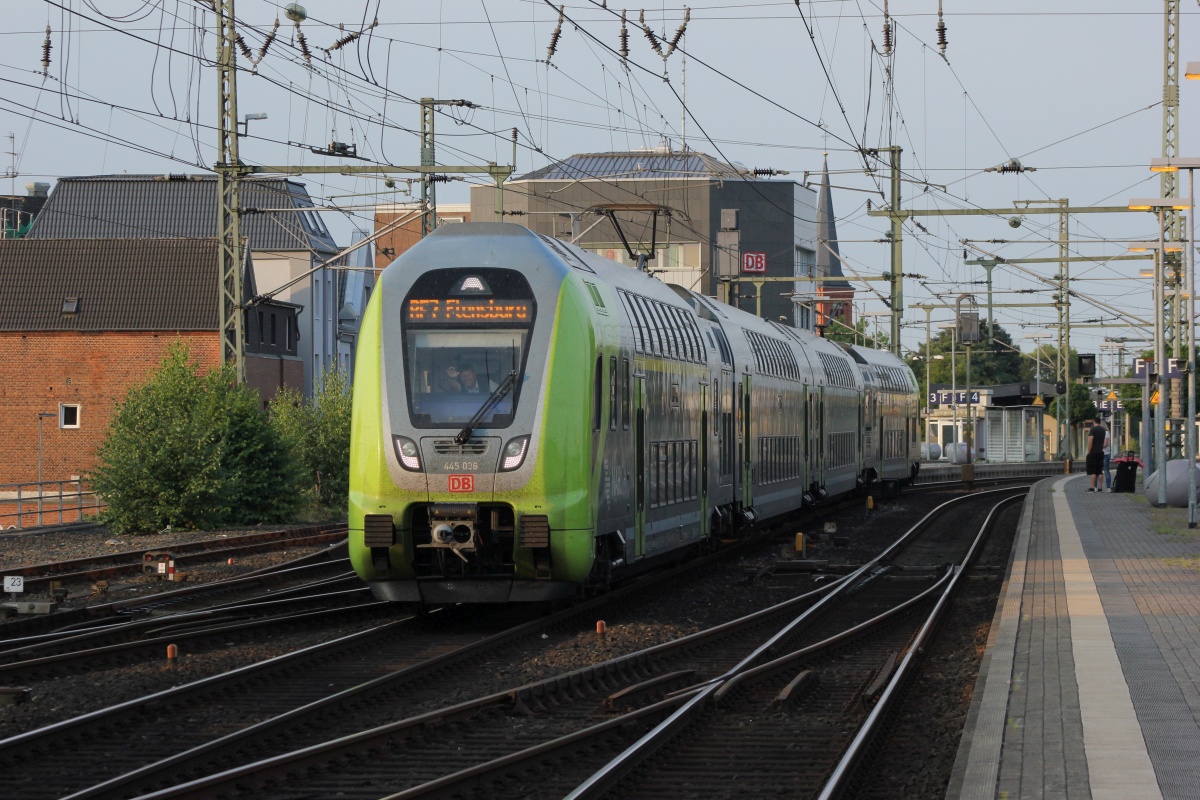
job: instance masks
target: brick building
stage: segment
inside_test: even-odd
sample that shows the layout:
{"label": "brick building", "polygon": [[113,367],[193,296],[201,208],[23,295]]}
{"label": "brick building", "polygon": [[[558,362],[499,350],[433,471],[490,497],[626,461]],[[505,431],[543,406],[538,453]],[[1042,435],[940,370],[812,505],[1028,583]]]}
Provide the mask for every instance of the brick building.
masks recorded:
{"label": "brick building", "polygon": [[[195,361],[208,368],[219,363],[217,240],[209,239],[19,240],[0,241],[0,400],[0,484],[31,482],[37,480],[39,424],[42,429],[42,470],[45,480],[61,480],[84,474],[93,466],[95,449],[102,440],[114,407],[130,386],[143,381],[177,340],[187,344]],[[296,305],[274,302],[248,309],[246,318],[247,382],[269,398],[280,385],[303,386],[303,362],[297,355]],[[254,296],[253,275],[246,269],[246,288]]]}
{"label": "brick building", "polygon": [[[376,241],[376,276],[385,267],[421,239],[421,217],[419,204],[380,204],[375,207],[375,231],[378,232],[390,226],[395,226]],[[436,208],[436,224],[439,225],[467,222],[471,221],[470,204],[438,204]]]}
{"label": "brick building", "polygon": [[[297,305],[299,316],[299,353],[304,363],[304,390],[307,395],[323,370],[337,363],[352,375],[352,347],[364,301],[374,286],[374,272],[365,273],[348,287],[349,272],[337,269],[339,249],[303,184],[280,177],[244,178],[239,187],[243,217],[242,226],[259,291],[273,293],[274,299]],[[26,236],[30,239],[130,239],[176,237],[195,239],[217,236],[218,198],[215,175],[173,174],[169,175],[108,175],[59,178]],[[332,259],[330,267],[316,267]]]}

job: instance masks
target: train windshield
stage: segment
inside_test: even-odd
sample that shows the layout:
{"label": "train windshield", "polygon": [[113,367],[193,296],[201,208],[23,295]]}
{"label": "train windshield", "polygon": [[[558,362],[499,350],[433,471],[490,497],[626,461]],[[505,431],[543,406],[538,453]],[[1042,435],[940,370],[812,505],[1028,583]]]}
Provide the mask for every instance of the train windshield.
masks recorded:
{"label": "train windshield", "polygon": [[[527,331],[518,329],[488,330],[409,330],[406,357],[413,425],[419,427],[460,427],[471,419],[511,372],[521,373]],[[480,427],[502,428],[510,425],[520,397],[516,386],[513,391],[507,392],[486,416],[478,423]]]}

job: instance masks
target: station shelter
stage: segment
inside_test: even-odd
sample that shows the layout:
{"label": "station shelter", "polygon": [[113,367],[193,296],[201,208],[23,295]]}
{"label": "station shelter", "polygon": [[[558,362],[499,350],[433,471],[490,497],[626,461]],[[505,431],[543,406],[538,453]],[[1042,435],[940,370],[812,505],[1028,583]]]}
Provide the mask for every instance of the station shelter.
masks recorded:
{"label": "station shelter", "polygon": [[924,444],[938,446],[922,448],[926,458],[936,454],[937,460],[952,460],[951,453],[955,446],[966,441],[967,428],[973,429],[974,460],[995,463],[1039,462],[1046,459],[1047,441],[1044,430],[1044,406],[1036,403],[1026,384],[1012,384],[989,387],[958,388],[934,384],[929,391]]}

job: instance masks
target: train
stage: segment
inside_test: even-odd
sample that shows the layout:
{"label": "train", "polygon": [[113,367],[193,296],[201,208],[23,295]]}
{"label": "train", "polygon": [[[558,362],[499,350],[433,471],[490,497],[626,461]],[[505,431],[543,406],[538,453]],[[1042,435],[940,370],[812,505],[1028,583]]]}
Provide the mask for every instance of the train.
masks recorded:
{"label": "train", "polygon": [[758,317],[514,223],[463,223],[439,227],[383,270],[361,321],[353,385],[348,547],[354,568],[378,599],[425,605],[562,601],[602,591],[618,578],[683,557],[775,518],[881,482],[897,487],[914,479],[920,464],[917,383],[909,366],[891,353],[836,342]]}

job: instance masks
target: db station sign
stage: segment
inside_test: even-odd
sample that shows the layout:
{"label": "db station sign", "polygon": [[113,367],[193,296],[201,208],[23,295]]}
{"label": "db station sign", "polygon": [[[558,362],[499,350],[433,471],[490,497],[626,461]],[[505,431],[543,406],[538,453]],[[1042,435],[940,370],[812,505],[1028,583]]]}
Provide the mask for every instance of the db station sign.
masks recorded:
{"label": "db station sign", "polygon": [[741,255],[741,270],[743,274],[765,274],[767,271],[767,260],[765,252],[743,252]]}

